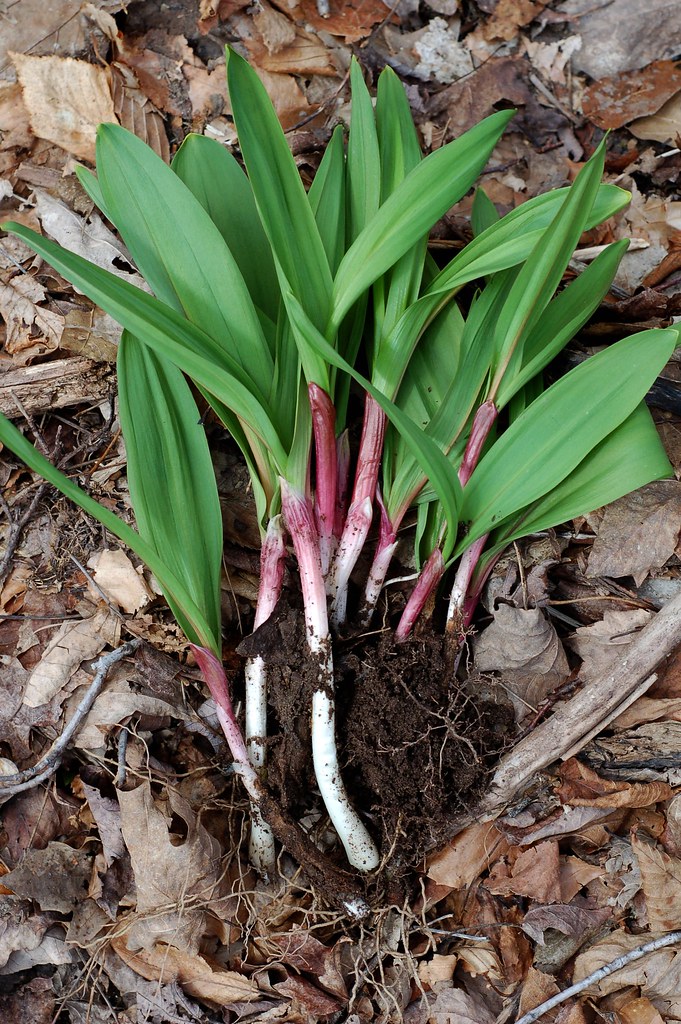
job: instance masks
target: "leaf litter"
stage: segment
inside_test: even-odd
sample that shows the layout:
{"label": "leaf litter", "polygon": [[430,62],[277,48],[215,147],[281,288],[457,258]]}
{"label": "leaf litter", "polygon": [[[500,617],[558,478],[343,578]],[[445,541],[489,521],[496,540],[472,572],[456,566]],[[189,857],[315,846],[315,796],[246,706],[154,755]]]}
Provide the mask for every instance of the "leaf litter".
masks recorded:
{"label": "leaf litter", "polygon": [[[480,751],[467,766],[466,742],[443,742],[452,732],[470,742],[469,693],[460,710],[449,707],[437,678],[418,694],[422,713],[406,732],[404,681],[409,665],[386,665],[377,640],[364,662],[372,715],[387,714],[379,753],[351,734],[346,753],[354,791],[363,792],[400,864],[382,910],[360,928],[338,919],[282,854],[278,891],[262,885],[238,856],[246,808],[225,767],[212,709],[199,691],[191,664],[142,666],[141,656],[113,671],[54,782],[13,797],[3,807],[4,988],[0,1009],[9,1021],[18,1004],[70,1020],[391,1020],[484,1022],[526,1011],[651,936],[678,927],[678,694],[668,672],[574,759],[546,768],[497,821],[469,821],[477,790],[461,788],[463,775],[474,774],[481,796],[486,785]],[[255,14],[238,3],[175,10],[159,29],[153,4],[135,4],[115,23],[116,4],[92,5],[63,32],[51,7],[35,18],[46,41],[59,29],[57,53],[12,30],[9,40],[21,82],[0,87],[0,173],[12,187],[0,201],[0,217],[30,216],[55,238],[68,229],[77,244],[101,247],[101,264],[130,277],[127,255],[74,189],[72,156],[88,160],[97,115],[60,85],[77,74],[93,76],[106,118],[126,124],[166,157],[187,129],[233,140],[223,80],[221,32],[240,40],[262,72],[303,173],[309,181],[344,99],[344,76],[352,46],[358,45],[370,73],[389,61],[402,74],[424,139],[435,147],[499,105],[519,105],[521,115],[484,176],[489,195],[505,210],[567,179],[604,126],[614,127],[610,177],[634,191],[632,207],[591,244],[634,235],[648,247],[628,254],[620,287],[640,303],[635,314],[608,301],[595,321],[651,325],[678,313],[668,301],[678,294],[678,161],[675,130],[677,25],[660,4],[650,7],[644,34],[629,0],[592,12],[591,5],[527,3],[436,4],[429,13],[367,0],[320,17],[314,2],[264,5]],[[679,509],[675,483],[667,480],[585,522],[572,523],[551,552],[510,558],[515,584],[493,582],[472,654],[478,675],[474,692],[496,710],[484,728],[496,730],[490,764],[510,740],[511,707],[529,732],[579,687],[620,665],[654,610],[637,592],[661,573],[678,578]],[[7,695],[0,739],[19,769],[36,762],[62,730],[102,650],[117,644],[120,625],[173,653],[183,650],[147,582],[122,552],[114,552],[115,579],[106,573],[106,545],[90,535],[88,577],[58,561],[48,572],[36,545],[17,549],[2,614],[53,615],[52,621],[0,619],[0,656]],[[68,318],[89,308],[36,260],[25,277],[12,262],[2,263],[3,373],[76,360],[64,338]],[[94,436],[97,446],[81,449],[78,473],[101,474],[106,500],[128,507],[107,392],[81,373],[63,425],[42,425],[68,452]],[[678,954],[663,948],[602,982],[590,997],[624,1022],[674,1019],[681,1011]],[[235,547],[224,595],[235,630],[251,613],[244,547]],[[457,246],[468,231],[466,203],[439,226],[440,244]],[[305,786],[305,715],[279,756],[298,761]],[[291,795],[322,847],[329,838],[304,790]],[[238,545],[249,535],[249,506],[225,509]],[[11,466],[2,483],[11,504],[32,484]],[[588,1004],[573,999],[560,1020],[585,1021]],[[358,655],[349,641],[343,671],[356,672]],[[458,834],[444,844],[440,812]],[[67,535],[76,525],[62,517],[57,530]],[[678,412],[665,421],[671,436]]]}

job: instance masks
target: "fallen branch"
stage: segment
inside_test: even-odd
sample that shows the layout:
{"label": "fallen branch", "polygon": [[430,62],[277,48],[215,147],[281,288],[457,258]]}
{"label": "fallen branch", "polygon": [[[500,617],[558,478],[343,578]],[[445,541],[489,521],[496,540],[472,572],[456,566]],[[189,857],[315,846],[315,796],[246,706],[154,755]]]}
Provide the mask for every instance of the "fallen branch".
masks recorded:
{"label": "fallen branch", "polygon": [[107,675],[111,667],[135,651],[141,644],[142,640],[134,639],[114,651],[102,656],[96,663],[95,676],[63,732],[53,744],[45,756],[32,767],[13,774],[0,776],[0,797],[6,798],[36,786],[56,772],[69,742],[79,729],[94,703],[102,688]]}
{"label": "fallen branch", "polygon": [[553,715],[524,738],[501,760],[493,777],[490,789],[477,809],[477,815],[491,816],[521,793],[534,776],[556,760],[574,756],[613,719],[613,712],[623,710],[653,684],[655,670],[681,641],[681,595],[677,595],[660,610],[656,616],[623,651],[623,657],[611,671],[588,684],[572,698],[557,708]]}
{"label": "fallen branch", "polygon": [[653,952],[681,941],[681,931],[676,931],[651,941],[622,955],[562,992],[558,993],[530,1011],[517,1020],[515,1024],[531,1024],[555,1007],[626,966]]}

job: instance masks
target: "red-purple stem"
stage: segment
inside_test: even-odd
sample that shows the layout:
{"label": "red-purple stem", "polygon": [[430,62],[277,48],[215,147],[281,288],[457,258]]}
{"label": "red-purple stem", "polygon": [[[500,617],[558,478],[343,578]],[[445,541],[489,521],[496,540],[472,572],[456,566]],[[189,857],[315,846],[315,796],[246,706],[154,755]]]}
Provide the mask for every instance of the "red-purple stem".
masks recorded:
{"label": "red-purple stem", "polygon": [[348,511],[349,501],[350,455],[350,448],[348,431],[344,430],[336,440],[337,462],[337,485],[336,506],[334,528],[334,534],[336,538],[340,538]]}
{"label": "red-purple stem", "polygon": [[327,392],[315,383],[309,383],[308,390],[315,444],[315,519],[319,542],[319,548],[323,575],[327,574],[333,551],[333,543],[336,514],[338,470],[335,431],[335,408]]}
{"label": "red-purple stem", "polygon": [[327,581],[327,589],[332,599],[331,610],[331,618],[335,628],[344,623],[346,618],[348,586],[351,573],[365,544],[372,521],[372,507],[370,497],[365,497],[361,502],[352,504],[349,510],[344,529],[337,549],[332,568]]}
{"label": "red-purple stem", "polygon": [[462,556],[456,574],[450,598],[446,627],[447,631],[451,632],[464,629],[470,622],[480,590],[475,598],[472,607],[468,612],[469,616],[468,621],[465,621],[469,587],[477,564],[489,535],[485,534],[472,543]]}
{"label": "red-purple stem", "polygon": [[376,492],[376,498],[380,511],[380,528],[379,537],[372,565],[366,582],[363,602],[359,614],[359,623],[364,629],[368,626],[374,611],[384,584],[388,569],[397,545],[397,532],[399,521],[392,523],[382,498],[381,489],[377,485]]}
{"label": "red-purple stem", "polygon": [[398,643],[406,640],[425,605],[444,573],[444,561],[440,549],[436,547],[422,569],[415,587],[404,609],[395,633],[395,641]]}
{"label": "red-purple stem", "polygon": [[493,401],[486,401],[476,411],[468,440],[458,475],[462,488],[466,485],[478,463],[483,447],[491,429],[495,422],[498,415],[498,411]]}
{"label": "red-purple stem", "polygon": [[365,400],[365,405],[363,425],[358,455],[355,479],[352,498],[353,505],[362,501],[367,497],[373,502],[382,457],[386,420],[385,414],[381,408],[371,396],[367,394]]}

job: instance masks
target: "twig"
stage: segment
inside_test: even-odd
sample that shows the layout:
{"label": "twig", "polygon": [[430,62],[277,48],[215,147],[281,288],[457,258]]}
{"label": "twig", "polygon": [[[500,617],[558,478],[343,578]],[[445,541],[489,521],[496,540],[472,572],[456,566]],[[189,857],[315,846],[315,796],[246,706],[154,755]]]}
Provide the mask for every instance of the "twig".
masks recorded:
{"label": "twig", "polygon": [[126,757],[129,735],[129,731],[127,727],[123,726],[118,737],[117,750],[117,758],[118,768],[114,783],[115,788],[120,788],[126,783],[127,772]]}
{"label": "twig", "polygon": [[39,484],[34,496],[25,512],[17,519],[13,519],[12,510],[4,497],[0,494],[0,507],[7,517],[9,525],[5,551],[0,562],[0,584],[4,583],[5,578],[8,573],[13,558],[24,528],[32,518],[47,488],[47,484]]}
{"label": "twig", "polygon": [[591,974],[562,992],[555,995],[530,1011],[517,1020],[515,1024],[532,1024],[551,1009],[626,966],[657,950],[681,941],[681,931],[676,931],[651,941],[624,954]]}
{"label": "twig", "polygon": [[100,657],[96,664],[96,673],[84,696],[64,730],[43,758],[32,767],[17,773],[0,777],[0,795],[4,798],[34,787],[56,772],[69,742],[79,728],[92,707],[101,690],[109,670],[115,664],[135,651],[143,642],[139,639],[134,639],[116,650]]}

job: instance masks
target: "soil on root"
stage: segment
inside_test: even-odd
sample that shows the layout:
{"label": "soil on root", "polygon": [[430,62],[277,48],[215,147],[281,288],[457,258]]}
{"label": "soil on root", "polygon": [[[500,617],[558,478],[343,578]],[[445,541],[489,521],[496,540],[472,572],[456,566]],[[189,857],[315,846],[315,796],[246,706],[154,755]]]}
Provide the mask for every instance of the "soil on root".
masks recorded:
{"label": "soil on root", "polygon": [[[362,812],[379,846],[389,875],[417,864],[425,853],[452,836],[452,819],[476,801],[482,792],[494,763],[510,739],[513,715],[508,705],[477,696],[447,668],[444,637],[426,633],[395,646],[391,633],[335,640],[334,647],[337,710],[337,736],[344,779],[354,805]],[[282,600],[272,618],[242,644],[238,652],[246,656],[258,654],[267,662],[271,716],[268,746],[268,789],[292,818],[300,819],[318,806],[310,745],[310,709],[316,674],[308,656],[301,610]]]}

